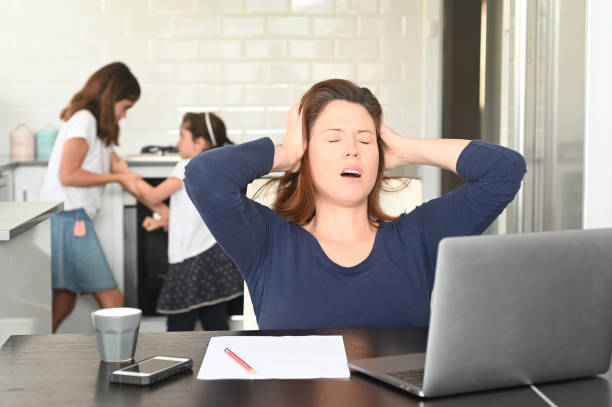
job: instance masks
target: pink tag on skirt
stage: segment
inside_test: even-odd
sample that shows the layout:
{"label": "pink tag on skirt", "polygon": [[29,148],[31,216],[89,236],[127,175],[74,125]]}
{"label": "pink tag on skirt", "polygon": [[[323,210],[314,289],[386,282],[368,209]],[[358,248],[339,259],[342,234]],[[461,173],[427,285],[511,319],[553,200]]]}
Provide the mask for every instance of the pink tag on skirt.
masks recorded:
{"label": "pink tag on skirt", "polygon": [[79,220],[75,221],[74,229],[73,233],[75,237],[84,237],[86,234],[86,226],[84,221],[82,220]]}

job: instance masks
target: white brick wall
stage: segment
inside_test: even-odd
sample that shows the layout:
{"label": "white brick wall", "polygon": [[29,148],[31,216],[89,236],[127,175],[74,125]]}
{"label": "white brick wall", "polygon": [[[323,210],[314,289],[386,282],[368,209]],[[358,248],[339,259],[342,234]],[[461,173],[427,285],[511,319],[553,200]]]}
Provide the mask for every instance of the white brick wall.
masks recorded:
{"label": "white brick wall", "polygon": [[175,144],[182,113],[192,110],[213,110],[224,118],[232,136],[238,143],[269,134],[277,143],[282,141],[285,112],[316,81],[336,77],[347,78],[370,88],[384,105],[386,122],[406,135],[423,136],[424,94],[424,16],[428,0],[57,0],[0,0],[0,155],[9,152],[9,132],[22,122],[36,130],[49,123],[60,126],[59,112],[94,70],[109,62],[121,60],[130,66],[142,86],[142,97],[122,123],[120,154],[136,153],[145,143]]}

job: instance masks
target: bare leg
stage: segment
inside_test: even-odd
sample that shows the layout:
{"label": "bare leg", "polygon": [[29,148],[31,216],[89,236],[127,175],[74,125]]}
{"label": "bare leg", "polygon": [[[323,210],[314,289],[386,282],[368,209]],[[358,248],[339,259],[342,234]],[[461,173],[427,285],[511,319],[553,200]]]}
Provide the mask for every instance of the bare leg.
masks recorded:
{"label": "bare leg", "polygon": [[75,305],[76,299],[76,293],[66,290],[53,290],[52,309],[52,332],[55,333],[58,327],[61,323],[72,311]]}
{"label": "bare leg", "polygon": [[124,306],[124,299],[121,293],[118,288],[114,288],[106,290],[99,291],[92,294],[98,303],[101,308],[122,307]]}

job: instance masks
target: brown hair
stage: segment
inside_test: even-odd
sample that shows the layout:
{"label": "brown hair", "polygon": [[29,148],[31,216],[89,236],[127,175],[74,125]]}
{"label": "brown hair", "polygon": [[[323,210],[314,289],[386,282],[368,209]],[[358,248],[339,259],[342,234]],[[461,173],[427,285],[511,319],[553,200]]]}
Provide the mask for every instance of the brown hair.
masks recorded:
{"label": "brown hair", "polygon": [[[197,113],[188,112],[183,116],[182,123],[191,133],[194,141],[198,138],[202,138],[207,141],[210,147],[209,149],[234,144],[227,136],[227,132],[226,127],[222,119],[213,113]],[[211,137],[206,121],[206,114],[209,116],[211,128],[213,136]]]}
{"label": "brown hair", "polygon": [[115,102],[126,99],[135,102],[140,98],[140,87],[137,80],[126,65],[120,62],[115,62],[105,66],[94,72],[80,91],[73,96],[68,106],[61,111],[60,118],[67,121],[78,111],[84,109],[89,111],[95,116],[97,123],[97,135],[106,146],[113,144],[118,146],[119,128],[114,109]]}
{"label": "brown hair", "polygon": [[380,126],[382,119],[382,108],[374,95],[366,87],[360,87],[349,81],[340,79],[331,79],[314,84],[303,96],[300,103],[300,110],[303,119],[302,126],[302,134],[307,143],[306,149],[303,155],[299,171],[295,173],[287,172],[278,181],[278,193],[273,209],[291,223],[302,224],[308,223],[315,214],[316,191],[310,170],[308,151],[311,130],[316,119],[328,104],[335,100],[342,100],[361,105],[367,110],[374,122],[376,130],[376,137],[379,154],[379,159],[377,176],[374,186],[368,197],[367,211],[370,222],[376,227],[380,221],[390,221],[397,218],[387,215],[382,211],[379,200],[379,194],[381,190],[384,172],[384,154],[383,143],[380,137]]}

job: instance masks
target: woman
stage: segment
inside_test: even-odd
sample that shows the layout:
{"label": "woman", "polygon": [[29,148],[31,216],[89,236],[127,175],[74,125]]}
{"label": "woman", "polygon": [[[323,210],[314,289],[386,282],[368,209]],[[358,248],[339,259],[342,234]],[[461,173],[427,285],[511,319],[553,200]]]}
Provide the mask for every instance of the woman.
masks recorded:
{"label": "woman", "polygon": [[113,147],[119,143],[119,122],[140,97],[140,88],[137,80],[123,63],[115,62],[100,68],[88,79],[83,89],[74,95],[70,103],[59,115],[65,122],[59,133],[52,151],[40,196],[41,200],[64,201],[64,211],[51,218],[52,241],[51,246],[53,299],[52,304],[52,328],[54,333],[59,325],[71,312],[75,304],[77,293],[91,293],[101,307],[121,307],[124,301],[103,252],[92,222],[99,210],[104,185],[111,182],[118,182],[126,188],[134,189],[138,177],[130,172],[125,162],[114,153]]}
{"label": "woman", "polygon": [[[263,329],[366,327],[390,326],[424,326],[428,324],[430,295],[433,286],[437,246],[442,237],[482,233],[504,209],[518,191],[525,169],[524,157],[512,150],[478,141],[425,139],[401,137],[382,123],[382,110],[376,98],[366,89],[347,81],[334,79],[316,84],[302,98],[299,109],[293,108],[288,117],[288,129],[282,146],[276,146],[267,138],[202,154],[191,161],[185,170],[187,191],[215,238],[239,267],[249,287],[259,325]],[[382,213],[378,200],[384,169],[411,164],[434,165],[457,173],[470,182],[395,219]],[[240,192],[249,182],[272,171],[289,171],[280,182],[275,212],[246,198]],[[213,184],[216,194],[207,194]]]}

